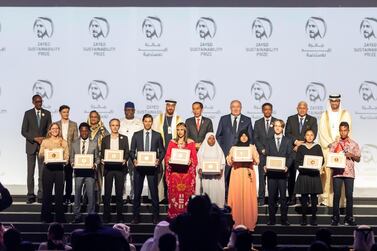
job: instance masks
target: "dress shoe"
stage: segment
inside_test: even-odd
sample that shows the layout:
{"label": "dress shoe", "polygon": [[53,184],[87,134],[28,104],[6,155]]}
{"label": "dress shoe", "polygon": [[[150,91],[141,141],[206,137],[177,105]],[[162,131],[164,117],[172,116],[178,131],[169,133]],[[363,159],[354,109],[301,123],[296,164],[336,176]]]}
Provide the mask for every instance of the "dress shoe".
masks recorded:
{"label": "dress shoe", "polygon": [[347,226],[355,226],[357,225],[353,217],[347,217],[346,219],[345,217],[344,225]]}
{"label": "dress shoe", "polygon": [[282,222],[281,220],[281,225],[284,226],[289,226],[290,224],[287,220],[283,220]]}
{"label": "dress shoe", "polygon": [[139,224],[140,222],[140,218],[138,217],[134,217],[131,222],[131,224]]}
{"label": "dress shoe", "polygon": [[296,197],[292,197],[288,200],[287,205],[289,206],[296,205],[297,199],[296,201]]}
{"label": "dress shoe", "polygon": [[307,224],[307,217],[306,216],[302,216],[302,220],[300,225],[302,226],[306,226]]}
{"label": "dress shoe", "polygon": [[338,226],[339,222],[339,218],[335,217],[332,217],[331,220],[331,226]]}
{"label": "dress shoe", "polygon": [[26,202],[28,204],[32,204],[36,202],[36,199],[34,198],[28,198]]}

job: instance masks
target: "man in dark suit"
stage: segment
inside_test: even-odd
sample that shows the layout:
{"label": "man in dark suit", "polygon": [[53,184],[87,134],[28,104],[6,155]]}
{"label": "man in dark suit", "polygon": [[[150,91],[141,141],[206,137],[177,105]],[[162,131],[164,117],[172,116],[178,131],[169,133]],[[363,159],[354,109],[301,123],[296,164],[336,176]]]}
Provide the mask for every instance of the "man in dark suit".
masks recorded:
{"label": "man in dark suit", "polygon": [[[117,222],[119,223],[124,221],[123,216],[123,193],[125,172],[128,170],[126,164],[128,160],[129,156],[129,152],[128,137],[119,133],[120,123],[119,119],[114,118],[109,121],[109,126],[111,130],[111,134],[104,137],[101,144],[101,159],[103,163],[104,167],[104,177],[105,181],[104,186],[105,186],[104,193],[104,208],[103,221],[108,224],[111,220],[110,205],[113,181],[114,179],[115,185],[116,202]],[[104,159],[106,159],[105,152],[107,150],[123,150],[123,162],[119,163],[109,162],[103,162]]]}
{"label": "man in dark suit", "polygon": [[[297,108],[297,114],[288,117],[286,125],[285,134],[288,137],[290,137],[293,144],[293,151],[292,156],[295,160],[297,149],[300,145],[304,143],[304,137],[306,130],[312,129],[316,138],[318,127],[316,118],[307,114],[308,110],[308,104],[304,101],[299,101]],[[289,196],[288,205],[292,205],[296,204],[296,198],[294,194],[294,189],[296,177],[296,168],[294,167],[294,163],[292,163],[293,167],[289,167],[288,184],[288,192]]]}
{"label": "man in dark suit", "polygon": [[38,157],[39,148],[42,141],[48,132],[48,128],[51,123],[51,113],[41,107],[43,102],[41,95],[34,95],[32,98],[33,108],[25,112],[23,120],[21,133],[24,138],[25,136],[26,142],[27,166],[27,203],[30,204],[36,202],[36,197],[34,193],[34,174],[35,170],[36,158],[38,161],[38,188],[37,197],[40,202],[42,198],[42,162]]}
{"label": "man in dark suit", "polygon": [[[242,105],[239,100],[233,100],[230,105],[231,114],[225,115],[220,118],[219,124],[217,129],[216,136],[218,142],[223,151],[225,156],[228,154],[230,149],[237,141],[238,132],[242,130],[247,130],[250,137],[250,143],[252,143],[253,132],[252,123],[250,118],[246,116],[241,114]],[[227,165],[225,167],[225,189],[226,201],[227,199],[231,167]]]}
{"label": "man in dark suit", "polygon": [[[149,114],[145,114],[143,117],[143,123],[144,129],[139,131],[135,132],[132,138],[130,156],[134,163],[135,168],[134,173],[134,189],[135,187],[133,210],[133,217],[132,224],[138,224],[140,220],[140,202],[145,176],[147,176],[148,184],[152,201],[153,215],[153,223],[157,224],[159,220],[159,209],[158,186],[158,173],[159,167],[162,162],[165,155],[165,150],[161,134],[151,129],[153,122],[153,117]],[[139,165],[137,161],[137,155],[138,151],[147,151],[156,152],[156,161],[154,167],[144,167]]]}
{"label": "man in dark suit", "polygon": [[264,103],[262,106],[262,110],[264,117],[256,121],[254,125],[254,142],[260,157],[260,162],[258,166],[259,181],[258,198],[258,204],[262,206],[265,204],[265,194],[266,178],[264,170],[264,167],[266,159],[266,143],[274,137],[274,133],[273,124],[276,118],[272,117],[273,105],[269,103]]}
{"label": "man in dark suit", "polygon": [[213,132],[213,125],[211,119],[202,116],[203,108],[203,104],[200,102],[194,102],[192,105],[192,111],[194,115],[194,117],[188,118],[185,122],[185,123],[187,127],[187,134],[188,138],[190,138],[195,141],[197,150],[199,149],[201,144],[205,138],[206,134],[209,132]]}
{"label": "man in dark suit", "polygon": [[285,124],[283,120],[277,119],[274,123],[274,137],[267,141],[266,148],[266,156],[278,157],[282,157],[286,159],[286,165],[284,171],[276,170],[277,171],[267,169],[266,165],[264,168],[268,178],[268,191],[269,197],[268,201],[269,205],[269,220],[268,225],[276,225],[276,203],[279,192],[279,197],[281,216],[281,225],[290,225],[287,218],[288,208],[286,201],[287,173],[287,172],[293,161],[291,153],[292,153],[292,144],[290,138],[283,135],[283,132]]}

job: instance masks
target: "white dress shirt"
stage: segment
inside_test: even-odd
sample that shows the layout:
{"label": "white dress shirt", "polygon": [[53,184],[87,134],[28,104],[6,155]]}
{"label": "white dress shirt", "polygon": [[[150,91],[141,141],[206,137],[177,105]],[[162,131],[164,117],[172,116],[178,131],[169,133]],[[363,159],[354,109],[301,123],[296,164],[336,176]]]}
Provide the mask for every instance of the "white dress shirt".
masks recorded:
{"label": "white dress shirt", "polygon": [[62,129],[61,127],[62,132],[62,136],[64,140],[67,140],[68,136],[69,121],[65,122],[61,121]]}
{"label": "white dress shirt", "polygon": [[237,125],[236,128],[236,132],[238,132],[239,125],[241,117],[241,114],[237,116],[235,116],[231,114],[231,126],[233,126],[233,124],[235,117],[237,117],[236,124]]}
{"label": "white dress shirt", "polygon": [[149,149],[143,149],[146,151],[150,151],[151,147],[152,132],[151,128],[150,130],[145,130],[144,128],[143,133],[143,144],[145,148],[146,136],[146,132],[149,132]]}
{"label": "white dress shirt", "polygon": [[139,131],[143,129],[143,124],[141,120],[137,118],[135,118],[130,120],[128,119],[123,119],[120,124],[120,126],[119,133],[123,135],[127,136],[129,145],[130,147],[133,134],[137,131]]}
{"label": "white dress shirt", "polygon": [[[274,135],[276,147],[279,152],[281,146],[283,135],[284,134],[280,134],[278,135],[276,134]],[[279,148],[278,145],[278,137],[279,139]]]}
{"label": "white dress shirt", "polygon": [[110,138],[110,149],[113,150],[119,150],[119,137],[113,138],[111,135]]}
{"label": "white dress shirt", "polygon": [[83,141],[85,141],[85,150],[84,154],[87,154],[89,145],[89,137],[85,140],[81,138],[80,139],[80,154],[82,153]]}

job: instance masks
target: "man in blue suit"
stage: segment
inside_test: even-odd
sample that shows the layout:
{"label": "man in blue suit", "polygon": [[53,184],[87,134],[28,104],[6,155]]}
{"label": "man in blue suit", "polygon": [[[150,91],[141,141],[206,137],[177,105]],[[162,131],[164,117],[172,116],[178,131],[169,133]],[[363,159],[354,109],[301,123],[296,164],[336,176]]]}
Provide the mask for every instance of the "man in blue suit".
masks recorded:
{"label": "man in blue suit", "polygon": [[[223,151],[225,156],[228,154],[230,149],[237,141],[238,132],[243,130],[247,130],[250,136],[250,144],[252,143],[253,133],[251,118],[241,114],[242,105],[239,100],[233,100],[230,105],[231,114],[225,115],[220,118],[220,119],[216,134],[217,140]],[[225,189],[226,201],[228,196],[228,191],[231,167],[227,165],[225,167]]]}

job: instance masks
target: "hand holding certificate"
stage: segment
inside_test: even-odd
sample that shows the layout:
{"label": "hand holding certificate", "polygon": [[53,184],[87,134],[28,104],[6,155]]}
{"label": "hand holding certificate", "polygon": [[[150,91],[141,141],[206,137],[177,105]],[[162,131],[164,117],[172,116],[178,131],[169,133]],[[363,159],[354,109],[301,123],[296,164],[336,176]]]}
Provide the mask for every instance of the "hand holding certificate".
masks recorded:
{"label": "hand holding certificate", "polygon": [[217,160],[207,160],[202,162],[202,170],[201,168],[202,174],[207,175],[205,174],[213,175],[217,175],[221,173],[220,166],[220,162]]}
{"label": "hand holding certificate", "polygon": [[171,153],[171,157],[169,161],[170,164],[185,165],[189,165],[190,161],[190,150],[185,149],[173,148]]}
{"label": "hand holding certificate", "polygon": [[137,154],[137,166],[150,167],[155,167],[156,165],[156,152],[148,151],[138,151]]}
{"label": "hand holding certificate", "polygon": [[74,163],[73,169],[93,169],[94,163],[94,158],[93,154],[75,154]]}
{"label": "hand holding certificate", "polygon": [[344,153],[342,152],[338,153],[334,153],[330,152],[327,156],[327,166],[330,168],[335,168],[344,169],[346,165],[346,157]]}
{"label": "hand holding certificate", "polygon": [[103,161],[105,163],[123,163],[124,161],[123,157],[124,151],[122,150],[115,150],[105,149],[105,157]]}
{"label": "hand holding certificate", "polygon": [[323,158],[322,156],[306,155],[304,157],[303,166],[299,166],[300,170],[301,169],[319,170],[318,171],[320,170],[322,166]]}
{"label": "hand holding certificate", "polygon": [[64,150],[61,148],[57,148],[55,149],[45,149],[44,152],[44,162],[47,164],[53,163],[57,164],[59,163],[63,164],[67,162],[63,159],[63,154]]}
{"label": "hand holding certificate", "polygon": [[251,149],[249,146],[245,147],[235,147],[237,146],[233,147],[233,151],[232,160],[234,162],[253,162],[252,154]]}
{"label": "hand holding certificate", "polygon": [[266,170],[269,171],[280,171],[285,172],[286,170],[286,158],[283,157],[267,156],[266,163]]}

